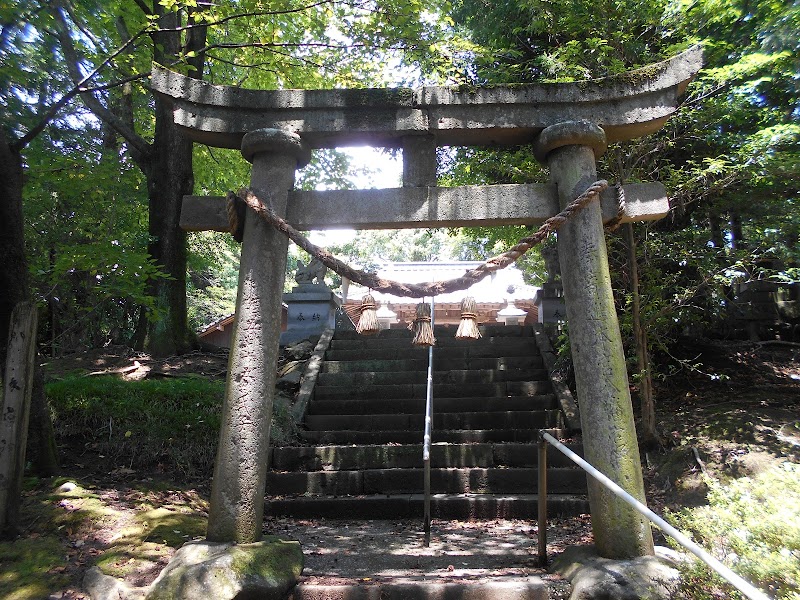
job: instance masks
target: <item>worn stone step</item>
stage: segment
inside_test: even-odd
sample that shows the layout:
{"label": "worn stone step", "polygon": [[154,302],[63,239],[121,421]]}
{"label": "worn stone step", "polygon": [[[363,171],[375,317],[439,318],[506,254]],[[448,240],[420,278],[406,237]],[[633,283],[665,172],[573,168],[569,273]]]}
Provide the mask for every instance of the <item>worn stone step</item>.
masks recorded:
{"label": "worn stone step", "polygon": [[[409,344],[395,347],[384,347],[370,348],[368,353],[362,348],[341,349],[331,348],[326,351],[325,359],[331,361],[345,361],[362,360],[366,358],[373,360],[387,360],[420,359],[427,361],[428,349],[415,347]],[[540,355],[538,349],[525,345],[513,345],[500,347],[476,345],[471,345],[463,347],[450,347],[445,350],[439,349],[434,351],[434,361],[440,358],[453,359],[491,358],[506,357],[527,357]]]}
{"label": "worn stone step", "polygon": [[[486,358],[449,358],[442,356],[437,356],[434,361],[434,367],[436,371],[475,369],[494,369],[498,370],[521,369],[543,369],[543,362],[540,356],[529,356]],[[427,371],[428,362],[427,357],[413,359],[379,360],[368,358],[363,360],[343,361],[324,361],[322,370],[323,373],[375,372],[390,371]]]}
{"label": "worn stone step", "polygon": [[[538,381],[519,381],[495,383],[471,383],[467,384],[433,383],[433,398],[458,397],[477,397],[534,396],[553,392],[549,380]],[[427,383],[381,385],[372,384],[357,386],[319,386],[315,389],[314,398],[321,400],[336,399],[399,398],[427,398]]]}
{"label": "worn stone step", "polygon": [[[546,380],[547,372],[543,369],[511,369],[491,370],[487,369],[459,370],[452,370],[446,371],[437,369],[432,375],[433,381],[437,384],[470,384],[479,383],[483,384],[500,383],[515,381]],[[417,371],[329,373],[319,373],[316,385],[320,388],[328,386],[351,386],[413,384],[427,381],[427,370]]]}
{"label": "worn stone step", "polygon": [[[325,446],[304,447],[298,446],[273,448],[270,465],[274,471],[327,471],[392,468],[414,468],[422,465],[422,443],[397,445]],[[431,446],[431,466],[435,468],[458,467],[537,467],[538,448],[536,443],[510,443],[500,444],[478,443],[473,444],[439,443]],[[572,467],[573,463],[559,452],[548,452],[548,467]],[[582,444],[568,444],[571,450],[582,456]]]}
{"label": "worn stone step", "polygon": [[[496,324],[480,325],[479,330],[482,336],[480,339],[495,337],[507,337],[511,338],[524,337],[531,337],[535,334],[533,325],[517,326],[507,326]],[[401,338],[412,339],[413,334],[409,329],[396,329],[382,330],[373,336],[364,336],[353,330],[336,330],[335,339],[348,340],[395,338]],[[455,337],[458,327],[453,325],[436,325],[434,329],[437,338]]]}
{"label": "worn stone step", "polygon": [[[344,471],[268,472],[267,491],[270,495],[355,495],[415,493],[422,492],[424,488],[423,468],[388,468]],[[431,493],[461,494],[466,493],[486,494],[495,493],[537,493],[538,470],[534,468],[451,468],[431,468]],[[548,491],[555,493],[584,493],[586,489],[586,475],[579,468],[548,468]]]}
{"label": "worn stone step", "polygon": [[[399,430],[365,431],[353,430],[327,431],[300,431],[300,437],[305,443],[316,445],[368,445],[397,443],[402,444],[416,443],[422,440],[423,433],[421,429],[414,431],[405,429]],[[443,442],[456,443],[520,443],[533,442],[538,439],[539,428],[524,429],[511,428],[503,429],[433,430],[433,443]],[[568,431],[558,428],[548,428],[547,431],[556,438],[568,435]]]}
{"label": "worn stone step", "polygon": [[[312,415],[331,414],[424,414],[426,398],[403,399],[399,398],[376,398],[336,399],[316,399],[310,403],[308,413]],[[434,408],[436,412],[457,412],[545,410],[558,408],[554,394],[543,394],[535,396],[492,397],[470,397],[434,398]]]}
{"label": "worn stone step", "polygon": [[530,576],[523,579],[511,579],[483,580],[479,582],[472,580],[446,582],[416,581],[398,581],[374,579],[366,587],[363,582],[323,584],[317,583],[299,583],[292,591],[288,600],[440,600],[444,598],[448,600],[546,600],[550,598],[548,584],[540,578]]}
{"label": "worn stone step", "polygon": [[[405,494],[389,495],[384,494],[360,497],[323,497],[267,498],[265,512],[271,516],[287,516],[299,518],[363,519],[422,518],[423,514],[424,498],[422,494]],[[437,494],[431,497],[431,516],[435,519],[481,520],[492,519],[533,519],[537,518],[538,498],[535,494],[463,494],[459,495]],[[588,500],[583,494],[547,494],[548,515],[552,517],[569,517],[589,513]]]}
{"label": "worn stone step", "polygon": [[[433,429],[500,429],[523,428],[536,429],[557,426],[560,415],[558,410],[546,411],[513,411],[444,413],[438,412],[433,415]],[[421,432],[424,425],[424,414],[370,414],[366,415],[306,415],[305,426],[311,430],[323,431],[346,430],[379,431],[404,429]]]}
{"label": "worn stone step", "polygon": [[290,600],[474,600],[546,600],[550,599],[549,588],[542,578],[529,576],[522,578],[510,578],[476,581],[471,579],[467,580],[447,582],[382,580],[378,578],[370,578],[370,585],[364,585],[364,581],[355,581],[351,583],[333,583],[329,584],[309,583],[300,583],[291,591]]}
{"label": "worn stone step", "polygon": [[[538,352],[538,347],[534,337],[486,337],[476,340],[466,340],[443,336],[439,336],[433,352],[445,353],[453,349],[492,348],[496,355],[509,348],[523,348]],[[330,348],[334,350],[358,350],[388,348],[413,349],[418,348],[411,344],[412,337],[377,337],[369,336],[358,339],[342,339],[335,337],[331,340]],[[421,349],[426,352],[429,348],[425,347]]]}

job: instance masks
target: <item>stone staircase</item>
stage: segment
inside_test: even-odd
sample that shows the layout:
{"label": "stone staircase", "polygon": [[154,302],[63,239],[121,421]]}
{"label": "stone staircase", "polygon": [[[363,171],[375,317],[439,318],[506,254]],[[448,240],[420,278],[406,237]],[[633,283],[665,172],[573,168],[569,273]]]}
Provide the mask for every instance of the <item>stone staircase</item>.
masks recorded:
{"label": "stone staircase", "polygon": [[[277,447],[273,451],[267,489],[269,515],[305,518],[415,518],[423,515],[423,478],[422,443],[425,408],[428,350],[411,346],[411,331],[387,330],[374,337],[363,337],[353,332],[337,331],[330,342],[303,422],[305,446]],[[434,353],[433,398],[434,411],[431,467],[432,517],[446,519],[535,518],[537,507],[537,435],[541,428],[563,438],[567,433],[564,420],[574,423],[576,407],[564,391],[555,394],[540,349],[545,335],[534,327],[483,326],[481,340],[456,340],[454,327],[437,327]],[[556,451],[548,452],[548,505],[550,514],[568,516],[588,512],[585,475]],[[579,452],[581,444],[571,444]]]}

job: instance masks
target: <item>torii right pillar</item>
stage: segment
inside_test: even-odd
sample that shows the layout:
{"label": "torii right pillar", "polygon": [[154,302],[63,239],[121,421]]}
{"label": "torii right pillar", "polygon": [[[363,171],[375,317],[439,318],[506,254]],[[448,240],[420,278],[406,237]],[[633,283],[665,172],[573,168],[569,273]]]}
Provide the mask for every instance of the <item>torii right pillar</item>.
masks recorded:
{"label": "torii right pillar", "polygon": [[[641,502],[645,502],[644,487],[622,340],[612,292],[600,202],[592,202],[558,230],[558,248],[569,329],[569,336],[579,402],[585,459]],[[543,130],[536,142],[536,155],[549,167],[551,182],[557,186],[560,205],[562,209],[597,180],[596,160],[606,149],[606,136],[601,127],[587,121],[573,121],[550,126]],[[621,559],[654,554],[651,526],[644,517],[593,479],[589,478],[589,497],[595,546],[600,555],[607,558]]]}

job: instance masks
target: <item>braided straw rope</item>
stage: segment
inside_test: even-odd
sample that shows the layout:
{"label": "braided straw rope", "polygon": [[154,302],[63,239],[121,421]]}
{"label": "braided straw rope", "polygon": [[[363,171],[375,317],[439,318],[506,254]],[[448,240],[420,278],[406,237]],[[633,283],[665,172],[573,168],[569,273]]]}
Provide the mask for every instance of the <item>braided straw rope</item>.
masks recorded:
{"label": "braided straw rope", "polygon": [[463,276],[446,281],[421,284],[408,284],[380,278],[376,274],[354,269],[336,258],[328,251],[314,244],[280,217],[274,214],[250,188],[242,188],[238,195],[229,191],[227,196],[229,204],[242,201],[264,220],[273,226],[311,255],[319,259],[324,265],[340,275],[374,291],[408,297],[432,296],[466,289],[492,273],[502,269],[515,262],[531,248],[540,243],[548,236],[556,231],[572,216],[595,199],[599,199],[600,195],[609,185],[606,180],[600,180],[590,185],[587,190],[573,201],[561,212],[545,221],[536,232],[519,240],[517,244],[507,251],[489,259],[474,269],[467,271]]}
{"label": "braided straw rope", "polygon": [[608,222],[604,227],[610,232],[615,232],[620,226],[625,213],[626,205],[625,194],[623,186],[621,182],[616,182],[615,187],[617,197],[618,209],[617,215]]}

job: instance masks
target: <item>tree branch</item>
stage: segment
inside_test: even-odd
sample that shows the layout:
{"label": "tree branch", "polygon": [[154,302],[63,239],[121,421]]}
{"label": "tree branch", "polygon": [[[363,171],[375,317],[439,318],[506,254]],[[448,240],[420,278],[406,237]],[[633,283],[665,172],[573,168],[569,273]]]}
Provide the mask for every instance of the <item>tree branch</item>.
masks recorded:
{"label": "tree branch", "polygon": [[[186,52],[190,57],[187,61],[190,66],[194,68],[194,76],[199,79],[202,78],[205,59],[205,47],[206,43],[208,26],[204,23],[202,26],[191,30],[187,33],[187,37],[185,47]],[[203,9],[190,9],[188,13],[188,21],[190,25],[196,22],[196,14]]]}
{"label": "tree branch", "polygon": [[218,25],[222,25],[228,22],[249,17],[271,17],[279,15],[289,15],[304,12],[313,8],[327,4],[336,4],[335,0],[322,0],[294,8],[288,8],[284,10],[263,10],[239,13],[220,18],[215,21],[210,21],[206,23],[189,23],[175,27],[167,27],[158,30],[165,33],[176,32],[180,32],[201,27],[214,27]]}
{"label": "tree branch", "polygon": [[144,0],[134,0],[135,4],[141,9],[144,14],[149,16],[153,14],[152,9],[151,11],[150,7],[145,4]]}
{"label": "tree branch", "polygon": [[130,145],[133,151],[139,154],[139,158],[145,158],[150,152],[150,145],[126,123],[100,102],[93,92],[84,91],[83,86],[90,80],[104,67],[131,45],[138,35],[132,37],[113,53],[106,58],[102,63],[86,76],[82,76],[80,68],[80,60],[69,33],[69,27],[61,7],[57,5],[52,12],[57,25],[57,35],[63,51],[69,73],[76,85],[71,91],[72,95],[79,93],[87,106],[96,116],[104,121],[121,135]]}
{"label": "tree branch", "polygon": [[95,92],[108,90],[123,86],[128,83],[146,79],[150,77],[151,73],[152,72],[148,71],[134,75],[127,76],[109,83],[88,87],[82,87],[79,91],[83,93]]}

